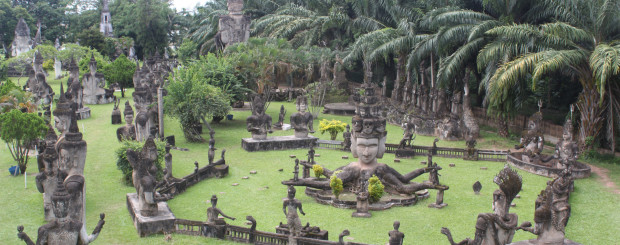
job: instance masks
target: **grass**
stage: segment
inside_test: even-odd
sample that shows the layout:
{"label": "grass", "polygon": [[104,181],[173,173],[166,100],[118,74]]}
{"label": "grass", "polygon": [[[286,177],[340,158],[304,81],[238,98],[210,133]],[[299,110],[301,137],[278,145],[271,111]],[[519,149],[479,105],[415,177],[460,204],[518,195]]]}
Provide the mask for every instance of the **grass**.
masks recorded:
{"label": "grass", "polygon": [[[330,231],[333,241],[343,229],[350,229],[353,241],[374,244],[386,244],[394,220],[401,221],[401,231],[406,234],[405,244],[448,244],[447,239],[440,232],[440,227],[449,227],[456,240],[473,236],[477,213],[491,212],[492,193],[497,187],[491,180],[503,167],[504,163],[490,162],[475,162],[435,157],[436,161],[443,167],[440,178],[442,183],[451,186],[445,195],[446,208],[439,210],[428,208],[428,204],[434,202],[436,192],[432,190],[430,198],[410,207],[396,207],[382,212],[372,212],[373,217],[369,219],[351,218],[351,210],[321,205],[305,195],[302,188],[298,188],[297,197],[302,203],[307,216],[301,216],[301,221]],[[206,221],[207,202],[214,193],[219,196],[218,206],[225,214],[238,218],[228,223],[244,226],[245,216],[252,215],[257,221],[259,230],[274,232],[277,225],[286,221],[282,208],[282,198],[286,197],[286,189],[280,182],[293,176],[294,161],[289,155],[305,158],[306,150],[297,150],[248,153],[240,148],[241,138],[251,137],[245,129],[245,118],[250,115],[250,111],[233,111],[234,120],[211,125],[216,132],[216,161],[219,157],[219,151],[225,148],[227,162],[230,166],[230,175],[221,179],[208,179],[194,186],[168,203],[177,218]],[[92,117],[78,122],[88,144],[85,174],[86,180],[86,219],[89,233],[94,228],[101,212],[106,213],[106,223],[96,244],[234,244],[227,241],[172,234],[172,242],[166,242],[163,235],[155,235],[144,238],[138,236],[125,206],[125,193],[135,192],[135,188],[122,184],[120,171],[116,169],[115,149],[120,145],[116,139],[115,131],[121,125],[111,125],[110,118],[113,104],[101,105],[90,105]],[[599,183],[595,177],[576,181],[576,190],[571,196],[572,215],[567,228],[567,238],[586,244],[615,244],[620,238],[620,214],[617,210],[620,196],[613,194]],[[28,187],[24,189],[24,176],[12,177],[5,170],[0,176],[0,185],[7,187],[0,199],[0,240],[4,244],[21,244],[16,235],[16,227],[21,224],[32,238],[36,239],[38,227],[45,223],[43,217],[42,196],[35,188],[36,165],[33,160],[29,165],[27,179]],[[187,148],[187,152],[173,150],[173,174],[178,178],[193,172],[195,160],[203,167],[207,162],[207,144],[187,143],[176,119],[165,117],[165,135],[176,135],[177,146]],[[511,211],[519,215],[519,222],[533,221],[534,201],[549,179],[520,171],[525,186]],[[347,164],[353,158],[350,152],[317,149],[316,161],[330,169]],[[488,149],[511,149],[517,142],[503,139],[484,130],[477,147]],[[421,156],[393,164],[394,154],[386,154],[382,160],[402,173],[421,167],[419,162],[427,159]],[[284,104],[289,116],[296,110],[293,103],[272,102],[267,112],[276,120],[280,105]],[[388,143],[398,143],[402,135],[402,128],[388,124]],[[5,169],[14,164],[5,146],[0,146],[0,168]],[[620,170],[617,165],[597,164],[609,168],[613,179],[618,183]],[[433,137],[417,136],[415,145],[432,145]],[[452,142],[440,141],[437,146],[466,147],[463,141]],[[530,234],[521,231],[516,233],[514,241],[535,238]],[[320,118],[337,119],[349,123],[350,117],[320,114]],[[473,194],[472,183],[480,181],[483,187],[480,195]],[[58,92],[60,81],[52,80],[49,84]],[[276,131],[271,135],[291,135],[292,131]],[[322,139],[329,139],[329,134],[314,133]],[[252,170],[259,171],[255,176],[248,173]],[[456,163],[455,168],[448,167],[448,163]],[[425,180],[428,175],[423,175],[417,181]],[[341,156],[349,156],[350,160],[342,160]],[[314,125],[317,130],[319,120],[315,120]],[[121,100],[123,105],[129,96]],[[208,139],[208,131],[202,136]],[[485,166],[489,170],[479,170]],[[131,95],[131,89],[125,95]]]}

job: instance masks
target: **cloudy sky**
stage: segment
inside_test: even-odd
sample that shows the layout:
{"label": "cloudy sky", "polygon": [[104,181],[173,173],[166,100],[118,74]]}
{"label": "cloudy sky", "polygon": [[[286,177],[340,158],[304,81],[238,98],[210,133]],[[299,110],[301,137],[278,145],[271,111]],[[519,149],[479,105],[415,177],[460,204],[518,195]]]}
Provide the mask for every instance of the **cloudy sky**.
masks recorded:
{"label": "cloudy sky", "polygon": [[196,5],[197,4],[203,4],[208,0],[173,0],[172,3],[173,7],[177,9],[177,11],[179,11],[183,8],[190,10],[194,8]]}

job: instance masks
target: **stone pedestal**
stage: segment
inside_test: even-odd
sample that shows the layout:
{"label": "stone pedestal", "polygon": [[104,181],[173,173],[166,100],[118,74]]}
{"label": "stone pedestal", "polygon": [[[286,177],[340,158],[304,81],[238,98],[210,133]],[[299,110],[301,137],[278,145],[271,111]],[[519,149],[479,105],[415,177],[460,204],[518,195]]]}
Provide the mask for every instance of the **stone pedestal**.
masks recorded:
{"label": "stone pedestal", "polygon": [[136,193],[127,193],[127,207],[138,233],[140,237],[144,237],[151,234],[162,233],[169,233],[174,232],[175,228],[175,222],[176,218],[168,206],[166,202],[158,202],[158,212],[156,216],[143,216],[140,214],[138,197]]}
{"label": "stone pedestal", "polygon": [[443,203],[444,190],[439,190],[437,194],[436,201],[435,203],[432,203],[427,206],[430,208],[435,208],[440,209],[448,205],[445,203]]}
{"label": "stone pedestal", "polygon": [[77,120],[79,120],[86,119],[91,117],[91,111],[89,107],[84,107],[82,108],[77,110],[76,112]]}
{"label": "stone pedestal", "polygon": [[[511,245],[536,245],[549,244],[547,243],[541,242],[536,239],[530,239],[532,240],[520,241],[508,244]],[[581,244],[568,239],[564,239],[563,243],[559,243],[561,244],[566,245],[581,245]]]}
{"label": "stone pedestal", "polygon": [[306,138],[297,138],[294,136],[281,136],[269,137],[263,140],[258,140],[250,138],[242,138],[242,148],[249,152],[258,151],[283,150],[293,149],[308,148],[315,145],[318,138],[310,135]]}

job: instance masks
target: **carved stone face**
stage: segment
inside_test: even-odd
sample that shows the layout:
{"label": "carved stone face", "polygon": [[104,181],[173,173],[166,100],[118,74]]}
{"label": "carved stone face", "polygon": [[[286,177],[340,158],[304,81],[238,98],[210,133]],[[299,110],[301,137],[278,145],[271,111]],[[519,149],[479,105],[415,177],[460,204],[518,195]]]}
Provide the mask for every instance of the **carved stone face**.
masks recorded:
{"label": "carved stone face", "polygon": [[64,116],[56,116],[54,117],[55,127],[61,134],[67,132],[70,125],[70,117],[66,116],[62,115]]}
{"label": "carved stone face", "polygon": [[376,162],[377,156],[379,149],[379,140],[376,138],[358,138],[356,148],[359,158],[360,163],[364,165],[370,165]]}
{"label": "carved stone face", "polygon": [[68,213],[68,205],[67,201],[53,201],[52,204],[53,211],[56,217],[58,218],[62,218],[67,217]]}
{"label": "carved stone face", "polygon": [[126,124],[129,125],[133,123],[133,115],[129,114],[125,116]]}
{"label": "carved stone face", "polygon": [[297,104],[297,110],[302,113],[304,113],[307,109],[307,104],[303,103],[299,103],[301,104]]}
{"label": "carved stone face", "polygon": [[496,214],[500,217],[505,217],[506,213],[506,205],[510,205],[506,203],[507,200],[505,195],[500,191],[496,190],[493,195],[493,199],[492,208],[495,214]]}

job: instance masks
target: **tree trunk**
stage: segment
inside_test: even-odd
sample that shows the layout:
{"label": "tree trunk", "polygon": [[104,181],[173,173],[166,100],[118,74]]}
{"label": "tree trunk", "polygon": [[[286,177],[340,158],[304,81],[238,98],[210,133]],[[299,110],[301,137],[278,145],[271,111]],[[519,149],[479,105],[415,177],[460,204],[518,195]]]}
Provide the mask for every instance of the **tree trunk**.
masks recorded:
{"label": "tree trunk", "polygon": [[507,138],[509,135],[509,131],[508,124],[506,120],[503,116],[499,116],[497,119],[498,125],[498,135],[501,137]]}
{"label": "tree trunk", "polygon": [[402,99],[400,95],[402,94],[401,88],[402,86],[402,82],[405,81],[406,65],[405,66],[406,55],[405,55],[401,53],[398,57],[397,62],[397,71],[396,78],[394,84],[393,90],[391,96],[392,100],[396,102],[402,101]]}
{"label": "tree trunk", "polygon": [[598,104],[600,96],[598,92],[595,88],[590,88],[584,87],[584,90],[580,94],[576,104],[581,116],[579,128],[579,142],[581,147],[587,150],[592,148],[594,145],[593,143],[601,132],[602,126],[602,111]]}

